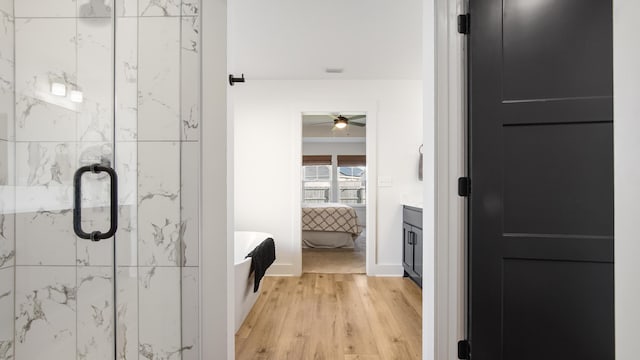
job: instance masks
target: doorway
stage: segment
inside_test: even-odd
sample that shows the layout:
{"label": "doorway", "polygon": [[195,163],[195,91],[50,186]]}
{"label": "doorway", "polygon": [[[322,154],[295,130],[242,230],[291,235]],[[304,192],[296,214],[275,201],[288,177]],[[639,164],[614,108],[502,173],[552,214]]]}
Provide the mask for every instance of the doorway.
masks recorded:
{"label": "doorway", "polygon": [[302,116],[302,218],[302,273],[347,273],[362,274],[366,273],[366,250],[367,178],[367,148],[366,114],[349,114],[330,113],[324,114]]}

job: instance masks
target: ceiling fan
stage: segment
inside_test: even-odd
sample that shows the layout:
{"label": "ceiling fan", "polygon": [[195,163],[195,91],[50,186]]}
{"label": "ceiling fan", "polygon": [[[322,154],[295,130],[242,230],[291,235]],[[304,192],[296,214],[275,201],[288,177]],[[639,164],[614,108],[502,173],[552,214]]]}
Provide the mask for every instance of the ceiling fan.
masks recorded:
{"label": "ceiling fan", "polygon": [[320,126],[328,124],[334,124],[333,129],[343,129],[350,125],[360,127],[364,127],[367,125],[364,123],[356,122],[353,120],[365,119],[367,115],[359,115],[349,116],[349,117],[337,114],[338,115],[329,114],[331,115],[326,115],[333,119],[333,121],[315,124],[312,126]]}

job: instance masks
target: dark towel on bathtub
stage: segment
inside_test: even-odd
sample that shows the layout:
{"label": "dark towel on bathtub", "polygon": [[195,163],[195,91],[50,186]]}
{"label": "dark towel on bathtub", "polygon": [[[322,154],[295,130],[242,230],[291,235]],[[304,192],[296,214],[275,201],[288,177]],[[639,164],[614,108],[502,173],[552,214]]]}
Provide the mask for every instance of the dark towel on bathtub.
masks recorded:
{"label": "dark towel on bathtub", "polygon": [[275,244],[273,238],[269,238],[265,240],[246,256],[245,258],[252,257],[250,274],[255,272],[254,279],[254,293],[258,291],[260,281],[264,276],[268,268],[272,265],[276,258],[275,253]]}

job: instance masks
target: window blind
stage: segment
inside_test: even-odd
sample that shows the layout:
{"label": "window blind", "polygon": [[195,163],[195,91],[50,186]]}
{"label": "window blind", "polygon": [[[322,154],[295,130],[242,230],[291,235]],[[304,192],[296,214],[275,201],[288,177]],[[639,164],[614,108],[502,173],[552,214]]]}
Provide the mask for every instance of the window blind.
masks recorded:
{"label": "window blind", "polygon": [[362,166],[366,166],[366,156],[364,155],[338,155],[337,160],[339,168],[340,167],[349,167]]}
{"label": "window blind", "polygon": [[303,160],[302,162],[303,166],[331,165],[332,158],[331,155],[315,155],[311,156],[307,155],[308,156],[303,156]]}

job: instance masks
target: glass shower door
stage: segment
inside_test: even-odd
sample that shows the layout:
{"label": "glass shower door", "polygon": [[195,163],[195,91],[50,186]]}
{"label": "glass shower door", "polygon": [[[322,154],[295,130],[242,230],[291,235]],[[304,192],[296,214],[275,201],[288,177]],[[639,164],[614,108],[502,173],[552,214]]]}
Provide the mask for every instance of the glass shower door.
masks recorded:
{"label": "glass shower door", "polygon": [[114,175],[114,34],[113,9],[101,1],[73,1],[1,0],[0,5],[0,70],[2,86],[0,96],[1,205],[2,209],[0,291],[0,359],[115,359],[115,268],[114,235],[118,208],[111,200],[118,183]]}
{"label": "glass shower door", "polygon": [[0,0],[0,360],[111,360],[116,359],[199,360],[199,302],[200,96],[200,1],[104,0]]}

